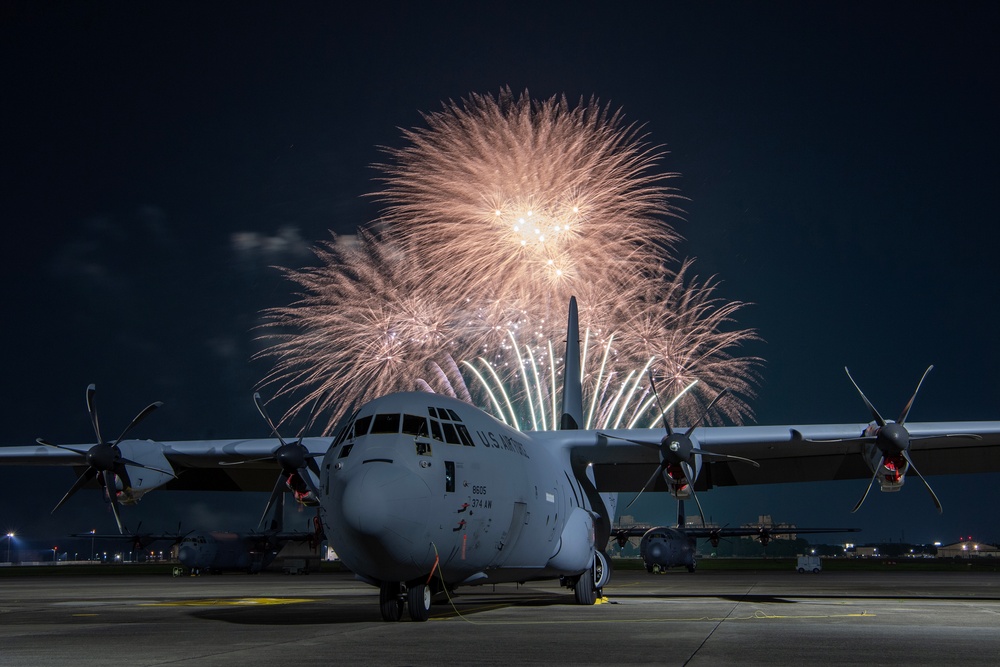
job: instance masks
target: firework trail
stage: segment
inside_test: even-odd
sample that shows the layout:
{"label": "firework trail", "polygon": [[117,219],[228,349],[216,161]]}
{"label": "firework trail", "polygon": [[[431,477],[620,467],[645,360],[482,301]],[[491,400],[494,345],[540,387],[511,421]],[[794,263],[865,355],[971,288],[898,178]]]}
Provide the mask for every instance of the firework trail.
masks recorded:
{"label": "firework trail", "polygon": [[306,412],[329,431],[349,405],[392,391],[420,389],[447,393],[472,402],[521,427],[552,428],[561,372],[566,303],[577,295],[587,336],[583,372],[585,403],[592,426],[648,425],[657,419],[644,369],[651,368],[671,395],[700,380],[673,410],[675,423],[690,422],[726,386],[739,397],[719,403],[719,414],[738,423],[751,414],[745,400],[753,396],[760,359],[735,356],[740,345],[756,338],[753,331],[735,328],[732,317],[744,304],[718,299],[715,282],[693,278],[689,260],[678,265],[671,254],[679,237],[666,221],[676,214],[668,174],[655,171],[662,153],[646,144],[636,128],[593,100],[572,108],[563,97],[537,102],[504,89],[497,98],[476,95],[424,117],[428,127],[404,131],[405,147],[384,150],[392,160],[380,166],[382,188],[374,194],[385,206],[378,227],[360,233],[356,244],[329,241],[316,249],[319,266],[284,272],[299,288],[298,302],[266,312],[265,337],[272,345],[260,354],[276,361],[264,383],[297,399],[285,418]]}

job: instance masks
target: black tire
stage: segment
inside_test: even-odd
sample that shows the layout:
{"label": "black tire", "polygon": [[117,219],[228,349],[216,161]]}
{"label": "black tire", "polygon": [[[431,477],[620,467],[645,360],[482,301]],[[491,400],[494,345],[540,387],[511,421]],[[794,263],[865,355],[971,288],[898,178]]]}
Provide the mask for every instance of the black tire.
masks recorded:
{"label": "black tire", "polygon": [[594,605],[596,601],[596,591],[594,587],[593,570],[586,570],[578,579],[574,587],[575,599],[578,605]]}
{"label": "black tire", "polygon": [[696,562],[692,561],[692,563],[686,566],[689,573],[693,573],[695,572],[697,567]]}
{"label": "black tire", "polygon": [[411,620],[419,622],[424,622],[428,620],[431,606],[431,590],[426,584],[417,584],[409,588],[407,592],[408,608]]}
{"label": "black tire", "polygon": [[797,571],[799,572],[797,573],[803,574],[805,571],[805,569],[801,567],[799,567]]}
{"label": "black tire", "polygon": [[812,573],[817,574],[821,571],[820,570],[819,568],[814,568],[812,571]]}
{"label": "black tire", "polygon": [[392,622],[399,621],[402,617],[404,605],[403,601],[400,596],[401,588],[399,582],[383,582],[380,586],[380,610],[383,621]]}

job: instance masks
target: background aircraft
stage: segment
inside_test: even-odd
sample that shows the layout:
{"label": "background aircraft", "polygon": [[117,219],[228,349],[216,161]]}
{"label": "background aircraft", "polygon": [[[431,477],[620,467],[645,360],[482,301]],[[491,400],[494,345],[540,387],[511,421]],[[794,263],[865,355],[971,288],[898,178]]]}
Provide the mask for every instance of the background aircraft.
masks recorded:
{"label": "background aircraft", "polygon": [[[280,555],[282,560],[291,559],[302,562],[294,569],[307,571],[317,567],[325,537],[318,515],[311,520],[311,531],[286,531],[283,527],[284,496],[282,494],[274,506],[274,516],[268,530],[243,532],[193,530],[182,533],[179,526],[177,533],[142,533],[139,529],[124,535],[85,533],[74,534],[73,537],[88,537],[102,539],[129,539],[134,551],[140,552],[156,541],[169,541],[176,550],[177,560],[193,574],[239,571],[255,573],[268,569]],[[289,552],[289,545],[303,546]]]}
{"label": "background aircraft", "polygon": [[784,535],[859,532],[858,528],[783,528],[777,529],[767,526],[730,528],[726,527],[686,526],[683,502],[678,502],[678,522],[676,526],[639,527],[619,528],[614,531],[613,538],[622,549],[630,538],[640,537],[640,556],[644,562],[647,572],[658,573],[673,567],[685,567],[692,573],[697,569],[697,539],[706,537],[714,547],[723,538],[755,536],[765,548],[772,538]]}

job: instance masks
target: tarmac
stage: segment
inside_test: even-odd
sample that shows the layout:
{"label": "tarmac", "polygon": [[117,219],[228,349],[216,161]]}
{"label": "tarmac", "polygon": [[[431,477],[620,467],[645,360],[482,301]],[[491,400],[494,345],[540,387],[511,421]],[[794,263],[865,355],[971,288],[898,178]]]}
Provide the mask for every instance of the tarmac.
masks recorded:
{"label": "tarmac", "polygon": [[498,664],[644,664],[675,665],[834,664],[901,665],[927,664],[996,665],[1000,660],[1000,573],[827,572],[801,575],[793,572],[672,571],[662,575],[617,571],[600,605],[575,606],[571,593],[552,582],[462,588],[453,600],[437,601],[427,623],[380,621],[377,590],[341,573],[294,576],[275,574],[186,577],[113,575],[11,576],[0,578],[0,664],[6,667],[56,665],[287,665],[378,664],[387,665]]}

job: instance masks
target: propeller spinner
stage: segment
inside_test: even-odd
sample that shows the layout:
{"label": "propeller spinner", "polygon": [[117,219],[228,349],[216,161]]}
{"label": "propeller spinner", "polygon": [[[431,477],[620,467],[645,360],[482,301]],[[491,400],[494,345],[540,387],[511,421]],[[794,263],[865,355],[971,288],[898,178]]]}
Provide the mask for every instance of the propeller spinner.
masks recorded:
{"label": "propeller spinner", "polygon": [[156,471],[174,477],[174,472],[139,463],[124,457],[119,446],[129,432],[139,424],[149,413],[162,406],[162,402],[157,401],[144,408],[131,422],[114,442],[104,441],[101,435],[95,404],[96,385],[91,384],[87,387],[86,396],[87,408],[96,437],[97,443],[85,452],[61,445],[57,445],[40,438],[35,439],[39,444],[72,452],[84,458],[88,467],[51,511],[55,512],[81,488],[96,477],[107,496],[120,533],[125,533],[120,515],[115,478],[120,479],[125,492],[131,490],[131,481],[126,466]]}

